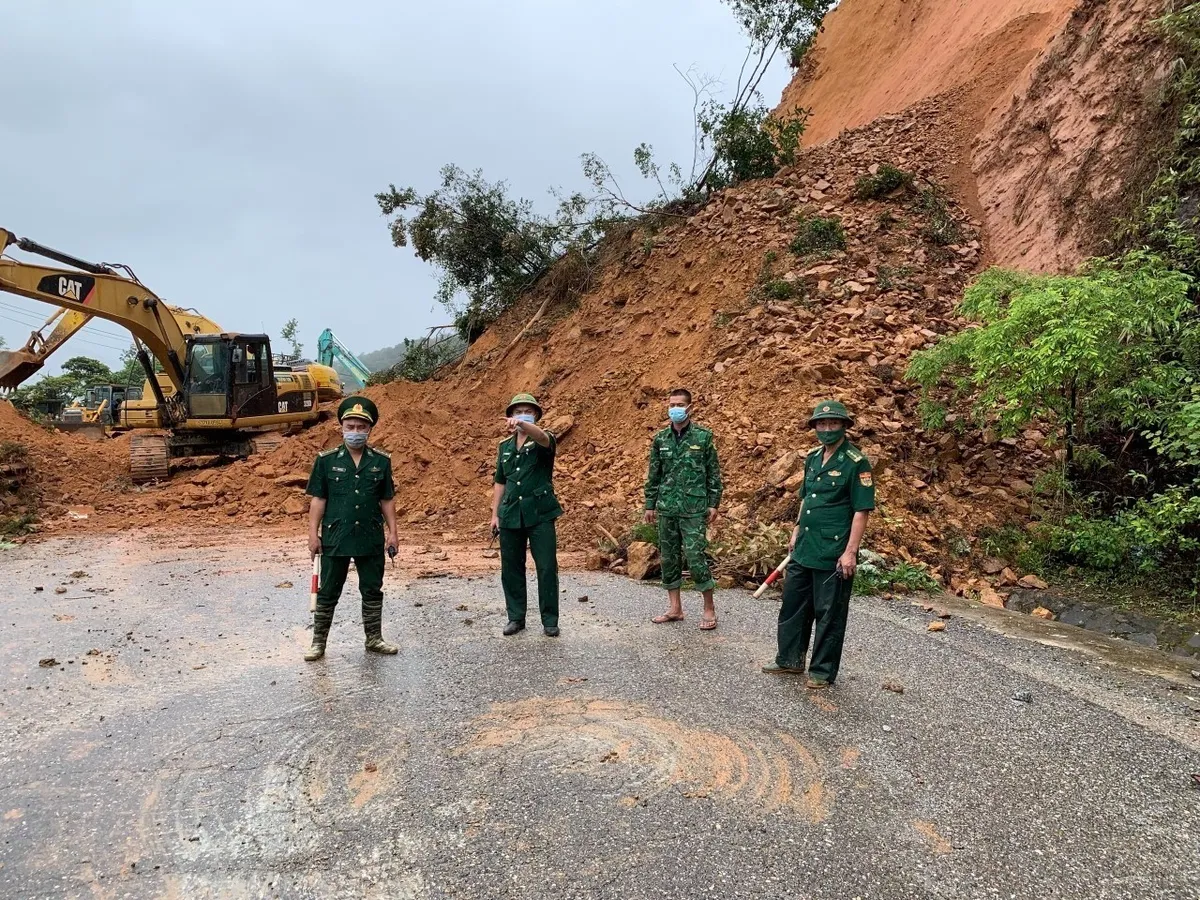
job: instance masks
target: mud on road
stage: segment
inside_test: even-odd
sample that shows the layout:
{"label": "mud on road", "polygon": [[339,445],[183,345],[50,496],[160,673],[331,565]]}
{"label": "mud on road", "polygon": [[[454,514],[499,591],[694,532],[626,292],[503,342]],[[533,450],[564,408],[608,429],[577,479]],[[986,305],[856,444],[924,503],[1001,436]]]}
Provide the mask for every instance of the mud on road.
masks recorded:
{"label": "mud on road", "polygon": [[855,600],[841,685],[822,695],[757,671],[771,657],[775,604],[736,591],[719,595],[719,631],[701,634],[694,602],[682,625],[652,627],[660,590],[587,572],[564,576],[562,639],[547,639],[534,629],[503,639],[504,612],[493,561],[437,568],[439,553],[406,547],[407,566],[387,573],[384,635],[402,646],[398,657],[365,656],[352,577],[324,661],[307,665],[307,557],[299,540],[176,539],[129,533],[35,543],[0,554],[0,897],[1044,897],[1193,897],[1200,893],[1200,797],[1187,775],[1200,769],[1200,686],[1155,654],[1123,649],[1104,656],[1104,640],[1052,630],[955,614],[942,634],[927,633],[928,614],[913,605]]}

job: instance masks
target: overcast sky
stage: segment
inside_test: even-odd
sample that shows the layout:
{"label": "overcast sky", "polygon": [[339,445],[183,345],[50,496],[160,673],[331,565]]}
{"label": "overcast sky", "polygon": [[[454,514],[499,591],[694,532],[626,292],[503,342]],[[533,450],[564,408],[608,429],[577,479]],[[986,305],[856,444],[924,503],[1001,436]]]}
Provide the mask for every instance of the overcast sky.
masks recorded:
{"label": "overcast sky", "polygon": [[[16,5],[5,14],[0,43],[5,81],[0,126],[4,171],[0,181],[0,227],[92,261],[128,263],[148,286],[174,304],[195,307],[229,330],[277,332],[294,315],[307,353],[327,326],[355,351],[378,350],[452,318],[432,301],[436,270],[393,246],[372,195],[392,183],[431,189],[444,162],[479,169],[548,209],[547,187],[581,188],[579,154],[594,150],[629,175],[633,146],[648,140],[663,159],[691,160],[691,94],[671,65],[718,74],[732,90],[745,45],[727,8],[717,0],[482,0],[296,2],[292,0],[60,0]],[[118,325],[94,322],[53,359],[86,353],[114,364],[127,339]],[[0,332],[14,348],[52,308],[0,292]],[[790,73],[781,63],[763,84],[767,103],[774,105]]]}

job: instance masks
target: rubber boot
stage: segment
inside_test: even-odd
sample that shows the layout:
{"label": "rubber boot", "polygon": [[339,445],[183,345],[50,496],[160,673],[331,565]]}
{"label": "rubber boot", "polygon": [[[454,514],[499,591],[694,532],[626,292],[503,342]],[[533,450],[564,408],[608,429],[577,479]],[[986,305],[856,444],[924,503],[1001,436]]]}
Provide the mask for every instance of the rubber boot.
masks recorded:
{"label": "rubber boot", "polygon": [[372,652],[387,655],[394,655],[398,653],[399,648],[395,645],[384,641],[381,635],[374,635],[366,639],[365,644],[365,648],[368,652]]}
{"label": "rubber boot", "polygon": [[318,605],[314,618],[312,643],[304,655],[305,661],[315,661],[321,659],[325,654],[327,639],[332,622],[335,607]]}

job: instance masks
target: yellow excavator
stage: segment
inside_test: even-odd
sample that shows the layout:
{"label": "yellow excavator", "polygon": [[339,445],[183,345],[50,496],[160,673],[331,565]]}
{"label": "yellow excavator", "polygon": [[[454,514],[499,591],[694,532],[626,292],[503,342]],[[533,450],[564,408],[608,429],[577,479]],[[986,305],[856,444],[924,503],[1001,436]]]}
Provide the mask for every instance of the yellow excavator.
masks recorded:
{"label": "yellow excavator", "polygon": [[128,267],[87,262],[0,229],[0,254],[12,246],[70,268],[47,266],[0,256],[0,290],[59,307],[64,312],[46,322],[55,326],[47,337],[0,358],[6,387],[19,382],[42,366],[46,357],[93,317],[115,322],[130,332],[146,378],[142,399],[122,402],[118,417],[121,426],[137,429],[131,437],[131,476],[137,483],[167,477],[171,459],[190,456],[242,456],[265,451],[282,441],[282,432],[317,422],[321,398],[340,399],[342,391],[335,372],[326,366],[275,370],[268,336],[225,332],[204,316],[166,304],[139,281]]}

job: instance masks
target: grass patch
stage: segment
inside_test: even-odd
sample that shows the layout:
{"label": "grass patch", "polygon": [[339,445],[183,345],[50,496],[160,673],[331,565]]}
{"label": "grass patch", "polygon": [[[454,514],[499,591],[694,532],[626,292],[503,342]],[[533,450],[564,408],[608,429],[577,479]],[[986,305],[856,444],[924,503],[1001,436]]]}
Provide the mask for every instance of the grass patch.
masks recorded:
{"label": "grass patch", "polygon": [[865,550],[860,553],[860,562],[854,583],[853,594],[859,596],[877,595],[886,591],[893,591],[905,593],[934,593],[942,591],[942,586],[924,569],[914,564],[903,561],[890,565],[882,555]]}
{"label": "grass patch", "polygon": [[939,188],[930,186],[922,191],[918,203],[918,208],[926,216],[927,221],[921,232],[926,239],[939,246],[945,246],[957,243],[963,238],[962,229],[952,215],[944,194]]}
{"label": "grass patch", "polygon": [[915,189],[914,176],[889,164],[885,164],[880,166],[875,175],[864,175],[856,181],[854,196],[858,199],[863,200],[881,199],[902,188],[906,193]]}
{"label": "grass patch", "polygon": [[815,253],[823,253],[846,249],[846,241],[844,229],[839,219],[831,217],[811,217],[802,215],[797,218],[797,231],[789,247],[790,251],[797,256],[803,256]]}

